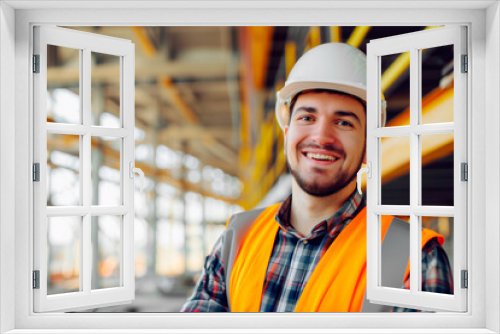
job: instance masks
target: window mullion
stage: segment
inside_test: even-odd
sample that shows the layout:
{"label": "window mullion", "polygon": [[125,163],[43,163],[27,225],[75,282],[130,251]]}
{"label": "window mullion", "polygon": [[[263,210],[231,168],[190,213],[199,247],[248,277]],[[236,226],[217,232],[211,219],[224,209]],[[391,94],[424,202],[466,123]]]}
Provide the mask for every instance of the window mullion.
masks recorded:
{"label": "window mullion", "polygon": [[80,86],[82,90],[81,98],[82,108],[82,112],[81,116],[83,125],[87,130],[86,134],[82,135],[81,164],[81,183],[83,207],[90,209],[83,218],[81,251],[82,265],[80,277],[82,281],[82,290],[90,294],[91,288],[91,216],[90,212],[91,200],[91,135],[90,131],[91,117],[91,52],[89,48],[85,48],[83,51],[80,77],[81,81]]}
{"label": "window mullion", "polygon": [[419,64],[418,49],[412,48],[410,51],[410,137],[410,206],[411,210],[410,219],[410,288],[412,295],[418,291],[420,277],[419,272],[419,241],[420,239],[418,225],[419,218],[412,210],[420,204],[420,182],[419,159],[420,153],[419,136],[415,133],[415,129],[418,125],[420,108],[419,103],[419,86],[420,71]]}
{"label": "window mullion", "polygon": [[[121,233],[122,241],[122,252],[121,256],[123,265],[121,269],[121,282],[122,286],[129,290],[130,297],[134,299],[135,289],[134,256],[134,250],[132,245],[134,244],[133,225],[135,217],[134,214],[134,179],[130,177],[130,162],[135,161],[135,141],[134,136],[135,116],[134,81],[135,83],[134,58],[129,54],[120,58],[121,72],[120,98],[122,102],[120,106],[120,114],[122,122],[121,126],[127,131],[127,135],[123,139],[120,152],[121,160],[122,179],[121,184],[122,204],[127,209],[128,213],[122,217],[122,229]],[[134,46],[130,44],[130,51],[132,55],[134,51]]]}

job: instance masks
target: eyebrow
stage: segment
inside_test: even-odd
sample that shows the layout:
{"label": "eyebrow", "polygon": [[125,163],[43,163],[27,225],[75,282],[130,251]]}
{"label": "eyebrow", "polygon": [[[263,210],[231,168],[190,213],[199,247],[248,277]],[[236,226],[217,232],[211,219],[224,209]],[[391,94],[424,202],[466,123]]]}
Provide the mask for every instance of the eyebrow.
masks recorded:
{"label": "eyebrow", "polygon": [[347,111],[336,111],[335,114],[340,116],[344,116],[351,117],[355,118],[355,119],[359,125],[361,125],[361,121],[357,115],[353,112]]}
{"label": "eyebrow", "polygon": [[[361,125],[361,121],[357,115],[353,112],[348,111],[344,111],[340,110],[335,112],[335,115],[340,116],[352,117],[356,120],[359,125]],[[317,111],[315,107],[303,106],[301,106],[292,111],[292,115],[297,112],[302,111],[308,112],[311,113],[316,113]]]}
{"label": "eyebrow", "polygon": [[292,113],[292,115],[297,112],[300,111],[304,111],[312,113],[318,112],[317,111],[315,107],[304,106],[300,106],[300,107],[294,109]]}

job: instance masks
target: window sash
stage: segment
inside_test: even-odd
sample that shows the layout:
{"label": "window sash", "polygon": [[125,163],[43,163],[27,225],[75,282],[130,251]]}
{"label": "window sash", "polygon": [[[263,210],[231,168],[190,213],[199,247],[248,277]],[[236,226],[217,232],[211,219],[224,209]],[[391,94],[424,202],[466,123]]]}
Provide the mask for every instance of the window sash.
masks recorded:
{"label": "window sash", "polygon": [[[34,312],[69,311],[127,303],[134,299],[135,289],[133,239],[134,207],[134,184],[128,173],[129,163],[134,161],[134,45],[129,41],[61,28],[43,26],[35,27],[34,44],[34,54],[40,54],[40,73],[33,75],[34,85],[34,162],[40,162],[40,182],[34,183],[34,270],[40,270],[40,289],[34,289]],[[47,44],[76,49],[80,52],[79,78],[80,124],[47,123],[46,114],[47,70]],[[48,245],[47,228],[47,217],[81,216],[79,243],[80,254],[79,259],[79,291],[52,295],[47,295],[47,277],[48,267],[46,258]],[[80,206],[46,207],[47,133],[79,136]],[[121,233],[120,286],[115,288],[91,289],[91,216],[120,215]],[[90,91],[91,85],[91,52],[120,56],[120,128],[109,128],[91,125]],[[116,206],[105,206],[91,205],[91,136],[105,136],[120,139],[121,204]]]}
{"label": "window sash", "polygon": [[[467,290],[461,288],[460,271],[467,269],[467,238],[467,183],[460,180],[460,164],[467,161],[467,144],[466,109],[467,103],[466,74],[460,73],[461,66],[461,54],[467,54],[465,39],[466,33],[465,27],[456,26],[400,35],[371,41],[368,45],[368,99],[367,122],[367,148],[368,160],[372,167],[372,178],[368,179],[367,230],[368,235],[367,246],[367,295],[371,302],[427,310],[467,311]],[[454,45],[454,123],[418,124],[421,113],[420,98],[420,80],[421,76],[420,57],[420,50],[446,45]],[[419,291],[421,284],[421,234],[419,228],[419,216],[437,216],[454,217],[454,295],[446,295]],[[421,148],[419,136],[423,134],[454,133],[454,207],[423,206],[419,204],[421,184]],[[381,100],[380,77],[380,56],[410,51],[410,125],[391,128],[381,128],[379,124]],[[418,273],[410,276],[410,290],[398,289],[379,286],[381,274],[381,239],[379,218],[381,214],[404,215],[410,216],[410,273]],[[381,150],[380,137],[409,136],[410,140],[410,206],[381,205]]]}

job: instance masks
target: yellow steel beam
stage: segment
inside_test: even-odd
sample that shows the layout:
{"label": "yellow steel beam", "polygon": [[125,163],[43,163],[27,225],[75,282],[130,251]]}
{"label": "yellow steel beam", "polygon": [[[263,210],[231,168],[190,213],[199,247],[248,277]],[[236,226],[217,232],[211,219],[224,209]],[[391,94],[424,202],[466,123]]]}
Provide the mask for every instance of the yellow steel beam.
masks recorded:
{"label": "yellow steel beam", "polygon": [[133,26],[131,28],[133,31],[140,45],[144,51],[145,55],[150,58],[152,58],[156,56],[157,52],[156,48],[152,42],[146,31],[144,27]]}
{"label": "yellow steel beam", "polygon": [[342,42],[341,33],[341,27],[339,26],[331,26],[330,29],[331,42]]}
{"label": "yellow steel beam", "polygon": [[[240,205],[245,208],[253,208],[268,192],[272,187],[276,180],[281,174],[286,164],[286,160],[283,151],[283,139],[281,130],[274,116],[274,113],[269,113],[266,120],[261,127],[261,136],[259,141],[255,148],[253,169],[247,185],[247,190],[240,200]],[[276,141],[278,142],[278,150],[276,159],[273,165],[271,165],[272,153],[272,148]]]}
{"label": "yellow steel beam", "polygon": [[371,26],[357,26],[353,31],[347,41],[347,44],[349,44],[357,48],[358,48],[361,43],[364,39],[371,28]]}
{"label": "yellow steel beam", "polygon": [[295,64],[297,59],[296,54],[296,43],[293,41],[287,41],[285,45],[285,62],[286,76],[287,78],[290,73],[290,72]]}
{"label": "yellow steel beam", "polygon": [[272,46],[272,42],[274,27],[270,26],[252,26],[248,28],[249,30],[249,35],[251,46],[252,69],[254,80],[254,85],[257,90],[263,89],[266,78],[269,59],[270,50]]}
{"label": "yellow steel beam", "polygon": [[309,30],[309,32],[306,39],[304,50],[303,52],[305,53],[312,48],[320,44],[321,44],[321,35],[320,28],[318,27],[311,26]]}
{"label": "yellow steel beam", "polygon": [[320,27],[318,26],[312,26],[310,29],[309,33],[309,37],[308,39],[309,43],[308,48],[313,48],[321,44],[321,34]]}

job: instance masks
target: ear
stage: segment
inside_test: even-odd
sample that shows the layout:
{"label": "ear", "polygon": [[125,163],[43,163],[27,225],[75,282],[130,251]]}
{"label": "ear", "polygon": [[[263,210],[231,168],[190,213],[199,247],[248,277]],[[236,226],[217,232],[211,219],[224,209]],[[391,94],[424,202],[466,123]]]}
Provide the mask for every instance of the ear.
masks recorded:
{"label": "ear", "polygon": [[289,127],[287,124],[284,128],[284,153],[286,156],[286,148],[287,134]]}

